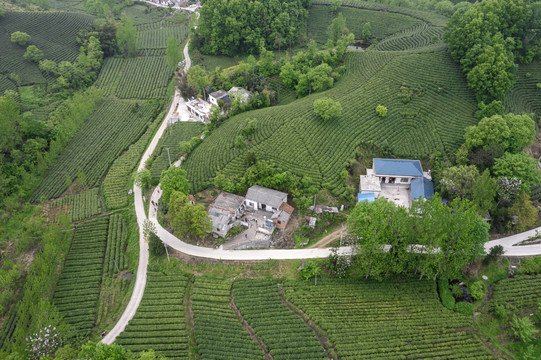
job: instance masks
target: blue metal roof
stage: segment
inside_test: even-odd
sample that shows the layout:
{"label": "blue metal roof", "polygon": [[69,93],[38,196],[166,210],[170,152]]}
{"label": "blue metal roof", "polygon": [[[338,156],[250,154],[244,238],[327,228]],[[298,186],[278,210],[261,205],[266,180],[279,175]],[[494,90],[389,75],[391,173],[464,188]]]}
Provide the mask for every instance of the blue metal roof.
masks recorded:
{"label": "blue metal roof", "polygon": [[373,193],[358,193],[357,198],[358,202],[365,201],[371,203],[375,201],[375,194]]}
{"label": "blue metal roof", "polygon": [[411,196],[412,202],[420,197],[425,198],[431,198],[434,194],[434,189],[433,182],[423,177],[419,178],[416,178],[411,181]]}
{"label": "blue metal roof", "polygon": [[423,175],[421,164],[419,160],[388,159],[375,158],[373,161],[374,170],[376,175],[405,176],[422,177]]}

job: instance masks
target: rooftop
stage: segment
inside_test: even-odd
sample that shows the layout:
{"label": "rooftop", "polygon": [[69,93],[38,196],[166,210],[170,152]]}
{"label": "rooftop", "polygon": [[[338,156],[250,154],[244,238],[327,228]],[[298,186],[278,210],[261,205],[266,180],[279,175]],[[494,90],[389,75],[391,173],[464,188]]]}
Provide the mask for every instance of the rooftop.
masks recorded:
{"label": "rooftop", "polygon": [[211,104],[201,99],[198,98],[187,102],[187,106],[192,108],[202,113],[207,114],[210,112]]}
{"label": "rooftop", "polygon": [[210,206],[219,209],[227,211],[233,213],[240,208],[243,203],[244,199],[243,197],[233,194],[225,192],[221,192],[218,196]]}
{"label": "rooftop", "polygon": [[246,199],[267,205],[269,205],[277,209],[281,206],[283,202],[287,202],[287,194],[276,190],[266,188],[258,185],[253,185],[255,186],[250,187],[246,195]]}
{"label": "rooftop", "polygon": [[360,178],[360,184],[359,188],[360,192],[377,192],[381,191],[381,183],[380,185],[381,180],[380,178],[373,175],[361,175]]}
{"label": "rooftop", "polygon": [[420,161],[418,160],[392,159],[387,159],[373,158],[373,167],[376,175],[380,176],[384,175],[393,176],[399,176],[422,177],[423,173]]}
{"label": "rooftop", "polygon": [[214,92],[213,92],[209,95],[217,99],[220,99],[226,96],[228,96],[228,92],[222,89],[219,90]]}
{"label": "rooftop", "polygon": [[425,177],[417,178],[411,181],[411,197],[412,201],[418,199],[419,197],[428,198],[432,197],[434,194],[434,189],[433,182]]}

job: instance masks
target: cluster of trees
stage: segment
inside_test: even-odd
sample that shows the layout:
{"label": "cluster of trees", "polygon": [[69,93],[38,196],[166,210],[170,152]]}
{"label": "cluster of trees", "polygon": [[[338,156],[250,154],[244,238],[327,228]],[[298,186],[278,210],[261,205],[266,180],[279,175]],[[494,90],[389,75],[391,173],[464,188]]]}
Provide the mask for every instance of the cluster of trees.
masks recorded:
{"label": "cluster of trees", "polygon": [[246,156],[245,160],[247,167],[243,175],[241,176],[230,177],[221,172],[217,174],[214,180],[214,186],[225,191],[244,195],[250,186],[257,185],[289,193],[292,197],[298,209],[303,210],[307,209],[313,202],[313,197],[319,190],[319,186],[314,180],[307,176],[300,177],[290,172],[281,170],[272,161],[258,160],[254,152],[249,152]]}
{"label": "cluster of trees", "polygon": [[[534,224],[537,218],[537,209],[532,205],[529,197],[532,187],[539,185],[540,179],[536,160],[531,157],[523,150],[531,145],[536,135],[536,124],[530,115],[503,114],[503,106],[497,101],[490,107],[485,106],[478,112],[478,116],[491,115],[481,119],[477,125],[467,128],[465,136],[465,142],[457,152],[457,165],[443,169],[440,174],[436,172],[440,188],[444,195],[451,198],[469,199],[484,216],[489,211],[494,225],[501,229],[506,225],[511,226],[518,230],[522,230]],[[509,220],[515,216],[519,216],[511,222]]]}
{"label": "cluster of trees", "polygon": [[532,16],[533,12],[529,0],[493,0],[478,2],[455,13],[450,20],[443,38],[448,44],[453,57],[460,65],[467,78],[470,88],[475,91],[478,100],[488,103],[494,100],[501,100],[512,87],[514,74],[516,70],[515,61],[530,62],[541,55],[541,49],[538,43],[531,43],[527,34],[539,21]]}
{"label": "cluster of trees", "polygon": [[[43,57],[43,52],[37,46],[33,45],[29,45],[26,50],[23,56],[24,59],[33,62],[39,62]],[[20,46],[27,46],[29,41],[31,40],[31,36],[23,32],[17,31],[11,34],[11,42],[15,43]]]}
{"label": "cluster of trees", "polygon": [[86,120],[95,110],[102,100],[102,93],[93,87],[83,93],[75,94],[71,99],[67,100],[51,114],[48,122],[37,121],[30,111],[21,115],[21,107],[17,93],[7,91],[5,96],[0,96],[0,147],[0,208],[14,209],[18,207],[19,200],[26,198],[35,189],[41,178],[65,148]]}
{"label": "cluster of trees", "polygon": [[94,21],[94,23],[88,28],[80,30],[77,36],[77,41],[81,46],[86,47],[91,36],[99,40],[105,57],[113,56],[114,54],[118,53],[117,37],[118,25],[113,18],[107,18],[105,19],[99,18]]}
{"label": "cluster of trees", "polygon": [[296,92],[298,96],[303,96],[311,94],[312,92],[323,91],[333,86],[335,80],[337,80],[344,71],[344,67],[340,66],[348,46],[354,43],[354,35],[351,33],[341,36],[336,42],[329,41],[326,48],[319,50],[315,41],[311,40],[306,51],[300,51],[287,63],[280,67],[280,76],[284,85]]}
{"label": "cluster of trees", "polygon": [[342,113],[342,108],[340,102],[331,99],[326,97],[317,99],[313,104],[314,113],[320,118],[324,121],[326,121],[340,117]]}
{"label": "cluster of trees", "polygon": [[387,277],[405,274],[416,274],[421,278],[425,277],[436,278],[440,276],[455,278],[460,275],[462,268],[484,253],[483,245],[489,238],[488,233],[489,225],[477,214],[475,209],[468,200],[456,199],[446,205],[442,203],[441,198],[436,195],[430,199],[415,201],[409,210],[381,198],[372,203],[358,202],[348,219],[348,232],[356,237],[354,256],[349,270],[351,275],[368,277],[380,280]]}
{"label": "cluster of trees", "polygon": [[196,35],[193,43],[204,53],[219,55],[252,54],[257,54],[263,49],[279,48],[285,45],[291,48],[299,39],[303,35],[304,23],[308,15],[307,9],[310,5],[311,0],[272,0],[268,1],[240,0],[233,1],[225,0],[206,0],[200,10],[200,17]]}
{"label": "cluster of trees", "polygon": [[57,85],[60,90],[72,88],[73,89],[79,89],[84,88],[90,85],[96,80],[103,61],[103,53],[99,40],[92,36],[90,36],[85,46],[82,46],[76,61],[73,63],[66,61],[62,61],[58,63],[47,59],[39,62],[39,67],[41,71],[57,77]]}
{"label": "cluster of trees", "polygon": [[160,200],[160,207],[168,215],[167,217],[177,236],[182,237],[192,237],[199,238],[205,236],[206,233],[212,231],[212,223],[203,205],[195,205],[190,202],[188,196],[190,189],[190,185],[187,179],[186,170],[173,166],[167,170],[163,171],[160,178],[162,193]]}

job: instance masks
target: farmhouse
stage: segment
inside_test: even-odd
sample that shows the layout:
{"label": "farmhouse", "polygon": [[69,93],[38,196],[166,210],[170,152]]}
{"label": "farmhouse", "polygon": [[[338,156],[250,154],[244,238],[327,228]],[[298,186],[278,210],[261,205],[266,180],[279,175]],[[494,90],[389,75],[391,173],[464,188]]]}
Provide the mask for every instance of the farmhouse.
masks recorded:
{"label": "farmhouse", "polygon": [[249,91],[241,87],[232,87],[229,91],[229,97],[233,100],[234,100],[238,99],[241,103],[245,103],[246,104],[250,95]]}
{"label": "farmhouse", "polygon": [[209,121],[210,112],[211,104],[201,99],[197,98],[186,103],[191,115],[203,122],[206,123]]}
{"label": "farmhouse", "polygon": [[265,234],[272,234],[275,228],[284,229],[287,225],[294,211],[293,207],[287,204],[287,194],[282,192],[255,185],[248,189],[248,191],[245,198],[225,192],[222,192],[208,208],[208,213],[212,220],[213,226],[212,232],[220,236],[224,237],[231,228],[239,223],[247,227],[254,226],[256,231]]}
{"label": "farmhouse", "polygon": [[244,199],[243,197],[225,192],[222,192],[208,208],[208,213],[212,221],[213,227],[212,232],[220,236],[224,237],[230,229],[238,223],[238,219],[244,207],[243,203]]}
{"label": "farmhouse", "polygon": [[231,101],[229,95],[226,91],[221,89],[221,90],[216,91],[211,93],[208,98],[210,103],[215,105],[218,106],[218,101],[221,100],[225,103],[231,103]]}
{"label": "farmhouse", "polygon": [[276,190],[266,188],[258,185],[254,185],[248,189],[246,196],[245,203],[246,206],[254,209],[255,210],[264,210],[270,212],[276,212],[284,202],[287,203],[287,194]]}
{"label": "farmhouse", "polygon": [[414,200],[421,198],[430,198],[434,193],[433,185],[429,172],[423,172],[420,160],[389,159],[381,159],[375,158],[373,161],[373,169],[367,169],[367,175],[361,175],[358,196],[358,201],[366,201],[371,202],[380,197],[384,197],[400,206],[409,208]]}

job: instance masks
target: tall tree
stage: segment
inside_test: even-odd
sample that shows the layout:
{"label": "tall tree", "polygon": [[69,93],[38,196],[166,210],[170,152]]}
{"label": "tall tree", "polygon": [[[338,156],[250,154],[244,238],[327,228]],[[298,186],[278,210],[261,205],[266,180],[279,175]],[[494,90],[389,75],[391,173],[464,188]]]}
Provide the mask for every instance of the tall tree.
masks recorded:
{"label": "tall tree", "polygon": [[136,55],[138,47],[138,36],[136,28],[134,24],[133,19],[125,15],[123,15],[120,23],[118,27],[116,35],[117,43],[119,50],[126,56],[132,56]]}
{"label": "tall tree", "polygon": [[173,191],[170,198],[168,217],[177,235],[183,237],[201,237],[212,230],[212,221],[202,205],[194,205],[190,203],[187,195],[177,191]]}
{"label": "tall tree", "polygon": [[189,84],[197,89],[203,93],[203,97],[206,98],[205,88],[210,85],[210,82],[207,75],[205,71],[200,65],[195,65],[190,67],[187,73],[188,81]]}
{"label": "tall tree", "polygon": [[327,30],[327,33],[329,37],[329,41],[331,41],[334,45],[342,36],[342,35],[346,34],[348,31],[346,27],[346,20],[342,13],[339,13],[337,17],[333,19]]}
{"label": "tall tree", "polygon": [[163,192],[162,195],[161,200],[167,204],[172,192],[175,191],[181,192],[188,195],[190,189],[190,185],[187,179],[187,175],[186,171],[176,166],[173,166],[168,169],[162,172],[160,179],[161,188]]}

